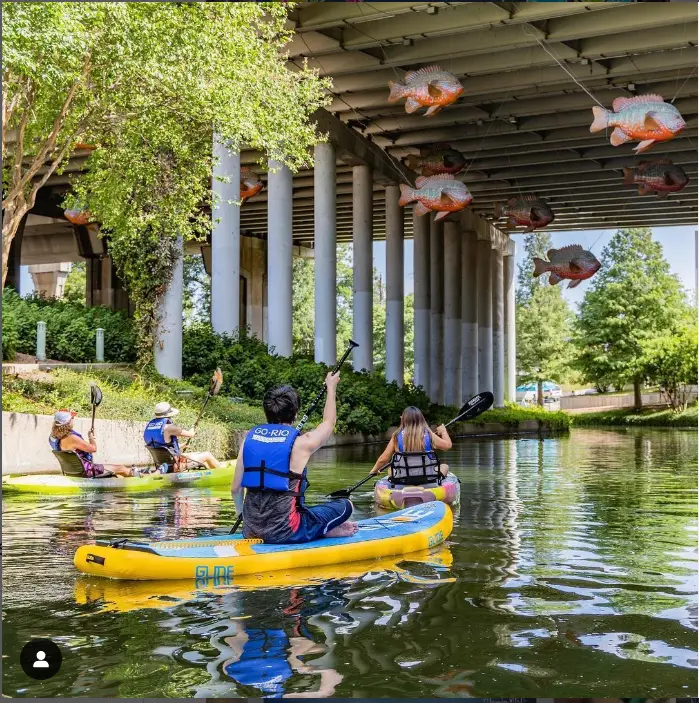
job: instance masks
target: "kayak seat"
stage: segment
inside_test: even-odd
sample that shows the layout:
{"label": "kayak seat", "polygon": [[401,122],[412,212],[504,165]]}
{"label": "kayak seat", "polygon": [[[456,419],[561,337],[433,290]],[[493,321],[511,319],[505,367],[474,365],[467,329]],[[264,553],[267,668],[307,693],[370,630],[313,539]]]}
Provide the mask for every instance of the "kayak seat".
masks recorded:
{"label": "kayak seat", "polygon": [[176,460],[176,456],[164,447],[155,447],[146,445],[156,468],[162,465],[164,463],[168,465],[167,473],[173,473],[174,471]]}
{"label": "kayak seat", "polygon": [[391,461],[391,474],[388,480],[391,486],[397,485],[414,486],[432,483],[441,484],[443,478],[440,469],[440,462],[435,452],[395,452]]}
{"label": "kayak seat", "polygon": [[[74,452],[70,451],[52,450],[52,452],[58,461],[62,472],[65,476],[81,477],[85,477],[84,472],[84,466],[79,456]],[[113,477],[115,475],[110,471],[106,471],[104,474],[96,476],[97,479]]]}

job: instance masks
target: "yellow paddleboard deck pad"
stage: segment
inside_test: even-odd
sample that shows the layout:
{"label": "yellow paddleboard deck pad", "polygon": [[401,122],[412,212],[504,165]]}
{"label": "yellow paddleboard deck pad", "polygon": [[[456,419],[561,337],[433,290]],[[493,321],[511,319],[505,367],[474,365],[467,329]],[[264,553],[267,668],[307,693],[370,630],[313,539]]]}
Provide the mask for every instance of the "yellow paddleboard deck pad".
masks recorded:
{"label": "yellow paddleboard deck pad", "polygon": [[55,494],[81,493],[96,490],[138,492],[156,491],[178,487],[198,487],[202,488],[231,484],[235,466],[235,460],[223,463],[219,468],[186,471],[178,473],[160,474],[161,473],[144,474],[139,477],[84,478],[57,474],[10,475],[2,477],[2,492],[9,492]]}
{"label": "yellow paddleboard deck pad", "polygon": [[95,576],[131,580],[194,579],[201,583],[211,579],[234,583],[237,575],[259,574],[288,569],[318,567],[405,554],[431,548],[446,540],[453,529],[453,516],[450,508],[441,502],[437,501],[403,510],[388,516],[360,520],[358,532],[351,537],[321,539],[308,543],[296,545],[265,544],[260,541],[227,535],[169,541],[141,542],[125,540],[100,541],[95,545],[84,545],[77,549],[73,564],[82,572]]}

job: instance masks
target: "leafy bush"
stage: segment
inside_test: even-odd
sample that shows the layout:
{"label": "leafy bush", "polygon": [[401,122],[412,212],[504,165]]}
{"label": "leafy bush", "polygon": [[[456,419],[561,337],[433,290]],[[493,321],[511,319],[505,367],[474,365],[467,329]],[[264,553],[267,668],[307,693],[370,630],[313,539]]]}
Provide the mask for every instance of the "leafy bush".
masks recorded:
{"label": "leafy bush", "polygon": [[[290,384],[299,392],[304,409],[322,386],[325,376],[330,368],[299,355],[288,358],[269,354],[267,345],[245,332],[232,336],[215,334],[209,325],[200,323],[189,327],[184,331],[183,348],[183,375],[194,383],[203,387],[207,386],[213,369],[220,365],[224,376],[223,391],[230,395],[243,397],[254,403],[260,403],[266,391],[275,385]],[[377,434],[396,424],[403,409],[411,404],[421,408],[430,422],[440,422],[454,417],[456,409],[433,405],[423,390],[408,384],[401,388],[394,383],[388,384],[380,373],[354,372],[346,365],[342,370],[338,396],[338,416],[337,431],[341,433],[360,433]],[[317,413],[322,413],[322,402],[317,409]]]}
{"label": "leafy bush", "polygon": [[70,362],[93,362],[95,357],[96,328],[105,329],[105,362],[130,362],[136,359],[136,340],[132,322],[124,313],[103,307],[87,308],[79,303],[36,296],[22,298],[10,287],[3,291],[2,305],[3,359],[11,359],[15,352],[34,354],[36,350],[36,323],[43,320],[47,325],[46,352],[47,358]]}
{"label": "leafy bush", "polygon": [[623,409],[600,412],[576,414],[571,416],[573,427],[604,426],[645,426],[697,428],[698,418],[697,406],[695,405],[681,412],[677,412],[671,409],[659,410],[649,410],[640,412],[630,409]]}

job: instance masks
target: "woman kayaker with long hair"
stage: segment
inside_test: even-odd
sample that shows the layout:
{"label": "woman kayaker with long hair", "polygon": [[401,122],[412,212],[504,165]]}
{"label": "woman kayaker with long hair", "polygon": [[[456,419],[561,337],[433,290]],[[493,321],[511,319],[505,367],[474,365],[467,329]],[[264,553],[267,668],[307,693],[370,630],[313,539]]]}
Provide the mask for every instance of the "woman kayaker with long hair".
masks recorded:
{"label": "woman kayaker with long hair", "polygon": [[[421,411],[417,407],[409,406],[403,411],[399,428],[394,432],[384,451],[379,457],[371,471],[372,474],[376,474],[392,459],[395,454],[412,453],[432,453],[438,450],[449,450],[452,446],[452,442],[444,425],[438,426],[434,432],[430,429]],[[440,471],[445,477],[448,472],[448,466],[440,463]],[[393,470],[389,467],[389,476]]]}
{"label": "woman kayaker with long hair", "polygon": [[55,413],[49,443],[53,451],[74,452],[80,459],[84,468],[84,478],[96,478],[104,475],[133,476],[135,471],[123,465],[111,464],[98,464],[93,462],[93,453],[97,451],[96,439],[93,430],[88,431],[88,442],[77,432],[73,428],[73,420],[77,413],[73,411],[60,410]]}

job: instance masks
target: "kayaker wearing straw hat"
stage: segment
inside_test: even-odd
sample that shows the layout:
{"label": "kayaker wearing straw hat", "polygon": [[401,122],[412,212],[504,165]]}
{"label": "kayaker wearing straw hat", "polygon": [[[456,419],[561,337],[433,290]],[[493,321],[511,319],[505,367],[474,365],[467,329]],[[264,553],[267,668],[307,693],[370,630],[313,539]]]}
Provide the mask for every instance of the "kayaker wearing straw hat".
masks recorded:
{"label": "kayaker wearing straw hat", "polygon": [[216,468],[221,465],[210,452],[190,452],[183,454],[180,449],[178,438],[190,438],[195,436],[195,430],[187,430],[173,423],[171,418],[177,417],[179,410],[171,406],[169,402],[164,401],[155,405],[154,416],[147,425],[144,432],[144,440],[147,446],[165,448],[177,457],[181,458],[175,471],[179,471],[199,465],[204,465],[208,468]]}

